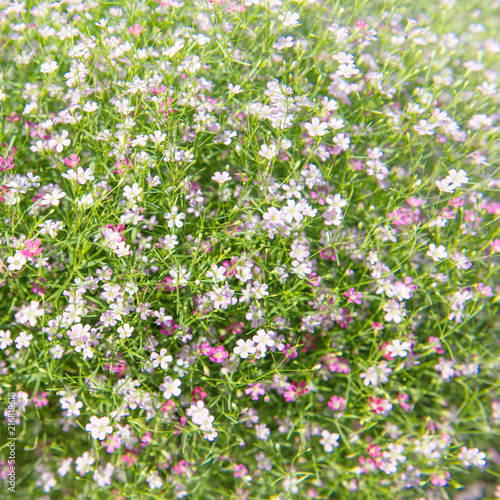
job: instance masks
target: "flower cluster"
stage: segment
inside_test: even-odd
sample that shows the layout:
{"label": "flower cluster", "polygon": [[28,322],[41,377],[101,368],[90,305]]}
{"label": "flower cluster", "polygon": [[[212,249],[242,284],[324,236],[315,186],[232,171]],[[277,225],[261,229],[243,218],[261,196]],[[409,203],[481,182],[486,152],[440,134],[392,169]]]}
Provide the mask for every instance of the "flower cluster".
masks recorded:
{"label": "flower cluster", "polygon": [[[498,163],[500,151],[498,1],[338,2],[331,0],[190,0],[29,2],[0,0],[0,308],[0,395],[16,404],[4,417],[15,422],[19,498],[187,498],[208,500],[413,498],[426,500],[500,498],[500,450],[499,317],[500,215]],[[0,452],[0,478],[8,478],[9,464],[5,446]]]}

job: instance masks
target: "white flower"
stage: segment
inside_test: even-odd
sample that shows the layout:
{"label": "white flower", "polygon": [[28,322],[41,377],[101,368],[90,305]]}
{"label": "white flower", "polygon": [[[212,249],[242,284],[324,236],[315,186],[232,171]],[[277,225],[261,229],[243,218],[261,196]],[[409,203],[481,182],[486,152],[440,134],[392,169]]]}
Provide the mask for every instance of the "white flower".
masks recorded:
{"label": "white flower", "polygon": [[158,145],[165,141],[166,137],[166,133],[160,133],[162,132],[157,130],[157,131],[154,132],[154,134],[149,134],[149,137],[154,144],[157,145]]}
{"label": "white flower", "polygon": [[151,489],[158,489],[162,488],[163,484],[163,481],[159,476],[157,471],[153,471],[152,473],[147,476],[146,481],[147,481],[150,488]]}
{"label": "white flower", "polygon": [[435,244],[429,244],[429,249],[426,253],[426,255],[433,259],[436,262],[447,257],[448,255],[444,246],[442,245],[438,246],[437,248]]}
{"label": "white flower", "polygon": [[133,331],[134,331],[134,328],[132,327],[127,323],[126,322],[123,326],[118,328],[117,330],[120,334],[119,337],[122,338],[127,338],[131,336]]}
{"label": "white flower", "polygon": [[236,94],[243,92],[243,90],[240,85],[236,85],[235,87],[232,83],[229,83],[228,86],[228,90],[233,93]]}
{"label": "white flower", "polygon": [[339,118],[331,117],[328,122],[328,123],[331,128],[336,130],[344,128],[344,122],[343,120]]}
{"label": "white flower", "polygon": [[434,129],[436,128],[436,124],[429,123],[428,121],[423,119],[419,121],[419,124],[414,126],[414,130],[418,132],[418,134],[423,136],[428,135],[433,135],[434,133]]}
{"label": "white flower", "polygon": [[261,299],[265,296],[269,295],[269,292],[267,292],[268,286],[266,283],[262,284],[257,281],[255,281],[254,280],[252,288],[251,286],[251,291],[254,295],[257,300]]}
{"label": "white flower", "polygon": [[8,268],[10,271],[14,271],[21,270],[24,265],[25,265],[27,261],[24,255],[19,252],[16,252],[14,256],[11,256],[7,257]]}
{"label": "white flower", "polygon": [[306,122],[305,127],[310,137],[321,136],[325,136],[328,132],[328,126],[326,123],[322,123],[317,117],[313,117],[310,124]]}
{"label": "white flower", "polygon": [[24,115],[31,113],[33,111],[38,108],[38,103],[34,101],[31,101],[31,102],[27,104],[23,110],[23,115]]}
{"label": "white flower", "polygon": [[70,168],[66,173],[61,174],[61,176],[69,180],[74,180],[78,181],[78,183],[82,185],[86,183],[87,181],[91,181],[95,179],[92,170],[88,167],[85,171],[82,167],[78,167],[76,171]]}
{"label": "white flower", "polygon": [[295,200],[287,200],[287,206],[282,208],[283,213],[285,214],[285,218],[288,223],[292,223],[294,219],[297,223],[302,221],[304,217],[301,211],[302,205],[295,202]]}
{"label": "white flower", "polygon": [[393,340],[392,345],[386,346],[386,350],[392,358],[399,356],[402,357],[407,357],[408,352],[411,348],[410,342],[402,342],[402,344],[400,340]]}
{"label": "white flower", "polygon": [[71,396],[72,397],[62,398],[61,401],[61,408],[67,412],[67,416],[72,416],[76,417],[80,415],[80,410],[83,406],[83,403],[80,401],[76,401],[75,397]]}
{"label": "white flower", "polygon": [[11,334],[10,330],[5,330],[7,331],[0,330],[0,349],[4,350],[5,349],[12,344]]}
{"label": "white flower", "polygon": [[178,208],[174,206],[169,214],[169,212],[168,212],[164,214],[164,218],[169,221],[168,222],[168,227],[173,228],[175,224],[176,228],[179,228],[183,227],[183,219],[185,219],[185,214],[181,212],[182,213],[178,213]]}
{"label": "white flower", "polygon": [[252,340],[247,340],[246,343],[244,339],[240,339],[237,341],[237,345],[238,346],[233,349],[234,354],[239,355],[243,359],[249,358],[248,357],[248,355],[256,352],[256,349]]}
{"label": "white flower", "polygon": [[458,172],[453,168],[444,179],[440,180],[436,180],[435,184],[441,192],[449,193],[453,193],[456,189],[460,187],[464,184],[468,183],[469,180],[467,176],[467,172],[462,169]]}
{"label": "white flower", "polygon": [[276,146],[274,145],[268,146],[264,144],[264,145],[261,146],[259,153],[260,155],[269,160],[272,160],[277,154]]}
{"label": "white flower", "polygon": [[218,432],[216,431],[213,428],[204,433],[203,438],[211,442],[218,436]]}
{"label": "white flower", "polygon": [[330,204],[330,209],[334,209],[337,213],[341,214],[342,212],[342,208],[347,205],[347,201],[342,198],[340,194],[336,194],[332,197],[333,196],[329,196],[326,198],[326,202],[329,206]]}
{"label": "white flower", "polygon": [[348,148],[349,150],[351,140],[346,134],[342,133],[337,135],[333,138],[333,142],[339,146],[345,152]]}
{"label": "white flower", "polygon": [[220,266],[220,267],[215,264],[212,264],[211,269],[206,274],[207,277],[213,279],[213,281],[218,282],[227,280],[226,279],[226,274],[227,270],[224,266]]}
{"label": "white flower", "polygon": [[181,40],[177,40],[174,45],[163,52],[163,55],[170,58],[172,57],[179,51],[184,47],[184,42]]}
{"label": "white flower", "polygon": [[205,411],[203,415],[200,419],[198,423],[200,426],[200,430],[204,431],[208,431],[212,429],[213,427],[214,416],[208,414],[208,410],[205,409]]}
{"label": "white flower", "polygon": [[333,452],[334,447],[339,447],[340,445],[338,441],[341,436],[337,433],[331,433],[327,430],[323,430],[321,433],[322,439],[320,440],[320,444],[323,445],[325,452],[329,453]]}
{"label": "white flower", "polygon": [[371,385],[376,386],[378,385],[378,373],[375,367],[369,367],[366,373],[361,373],[360,376],[361,379],[364,379],[363,382],[364,385],[367,386]]}
{"label": "white flower", "polygon": [[145,135],[138,134],[135,140],[134,138],[134,140],[131,141],[131,146],[134,147],[139,146],[144,147],[146,146],[148,137]]}
{"label": "white flower", "polygon": [[355,75],[359,73],[360,71],[354,64],[350,63],[343,63],[345,64],[340,64],[338,70],[337,68],[336,75],[337,75],[344,78],[350,78]]}
{"label": "white flower", "polygon": [[155,368],[159,366],[165,371],[168,367],[168,363],[170,363],[174,360],[172,356],[167,354],[167,352],[166,348],[162,348],[159,354],[155,352],[152,353],[150,357],[152,363]]}
{"label": "white flower", "polygon": [[20,334],[15,340],[17,349],[21,349],[23,347],[28,347],[30,346],[30,342],[33,338],[33,334],[26,335],[26,332],[22,331]]}
{"label": "white flower", "polygon": [[342,222],[343,218],[343,214],[334,209],[329,209],[322,214],[322,216],[325,220],[325,225],[330,226],[328,225],[332,225],[339,226]]}
{"label": "white flower", "polygon": [[283,14],[279,14],[278,19],[283,22],[283,27],[285,28],[293,26],[297,26],[300,22],[300,16],[297,12],[293,13],[291,11],[287,11]]}
{"label": "white flower", "polygon": [[[91,456],[89,452],[84,452],[82,456],[77,458],[75,461],[75,466],[76,464],[75,470],[81,475],[79,476],[84,476],[90,469],[90,467],[95,461],[94,457]],[[97,417],[92,417],[95,418]]]}
{"label": "white flower", "polygon": [[256,439],[263,440],[268,440],[269,437],[271,432],[269,428],[264,423],[262,424],[255,425]]}
{"label": "white flower", "polygon": [[191,275],[191,273],[187,272],[187,269],[182,267],[178,267],[169,271],[170,276],[175,280],[173,284],[176,286],[183,286],[188,284],[188,280],[190,279]]}
{"label": "white flower", "polygon": [[406,311],[405,306],[403,301],[402,303],[397,300],[392,300],[392,301],[384,305],[383,309],[386,313],[384,317],[385,321],[393,321],[398,324],[402,322],[402,318],[406,316]]}
{"label": "white flower", "polygon": [[486,459],[487,457],[485,452],[481,452],[478,448],[469,449],[467,446],[462,446],[460,452],[457,456],[462,462],[465,466],[469,468],[473,465],[479,467],[483,467],[487,465]]}
{"label": "white flower", "polygon": [[18,323],[22,324],[29,323],[33,328],[37,323],[37,318],[44,315],[45,311],[43,308],[39,308],[39,301],[31,301],[30,305],[25,307],[15,314],[15,318]]}
{"label": "white flower", "polygon": [[217,172],[215,172],[211,179],[219,183],[220,184],[222,184],[231,180],[233,178],[226,172],[221,172],[223,173]]}
{"label": "white flower", "polygon": [[55,61],[51,60],[44,63],[42,63],[40,71],[45,74],[54,72],[58,69],[58,65]]}
{"label": "white flower", "polygon": [[73,462],[73,458],[72,457],[68,457],[68,458],[62,460],[61,464],[57,470],[57,474],[61,477],[65,477],[67,474],[71,469],[71,463]]}
{"label": "white flower", "polygon": [[178,397],[181,393],[181,388],[180,390],[181,382],[179,379],[171,380],[173,379],[169,376],[165,377],[163,383],[159,387],[161,391],[165,391],[163,393],[164,398],[168,400],[173,396]]}
{"label": "white flower", "polygon": [[58,206],[60,202],[60,198],[61,199],[66,196],[66,193],[62,191],[58,188],[56,188],[50,193],[46,193],[40,201],[39,203],[42,205],[47,205]]}
{"label": "white flower", "polygon": [[196,55],[192,57],[188,55],[187,55],[182,63],[178,66],[177,71],[180,72],[184,72],[184,71],[190,74],[194,74],[197,70],[201,68],[200,58]]}
{"label": "white flower", "polygon": [[87,101],[84,105],[82,109],[84,111],[90,113],[95,112],[98,108],[98,106],[96,102],[91,101]]}
{"label": "white flower", "polygon": [[77,202],[78,207],[83,207],[84,210],[90,206],[94,203],[94,199],[92,195],[90,194],[86,194],[81,197],[81,198],[76,200]]}
{"label": "white flower", "polygon": [[90,417],[90,422],[86,426],[86,430],[90,432],[93,439],[105,440],[107,434],[111,434],[113,431],[113,427],[109,425],[110,419],[107,417],[98,418],[97,416]]}
{"label": "white flower", "polygon": [[53,137],[49,140],[49,147],[52,148],[56,147],[55,148],[58,153],[62,152],[64,148],[71,145],[71,141],[67,138],[69,134],[66,130],[62,130],[61,134],[54,133]]}
{"label": "white flower", "polygon": [[179,244],[179,242],[176,235],[166,235],[163,239],[163,245],[165,249],[170,250],[174,250],[175,246]]}
{"label": "white flower", "polygon": [[64,351],[62,347],[58,344],[57,343],[54,347],[50,348],[50,352],[52,355],[54,359],[61,359],[64,353]]}
{"label": "white flower", "polygon": [[276,342],[272,339],[276,335],[274,331],[270,331],[266,332],[265,330],[261,329],[256,332],[252,340],[257,344],[257,348],[261,348],[272,347]]}
{"label": "white flower", "polygon": [[141,199],[141,194],[143,190],[141,187],[139,187],[138,183],[134,183],[132,187],[128,186],[124,186],[124,192],[123,194],[125,198],[130,201],[140,201]]}

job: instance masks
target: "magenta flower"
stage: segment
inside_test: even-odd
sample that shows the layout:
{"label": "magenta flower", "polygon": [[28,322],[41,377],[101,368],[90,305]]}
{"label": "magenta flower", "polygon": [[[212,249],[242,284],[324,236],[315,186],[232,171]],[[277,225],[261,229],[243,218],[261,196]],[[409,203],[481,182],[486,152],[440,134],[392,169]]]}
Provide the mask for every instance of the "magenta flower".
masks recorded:
{"label": "magenta flower", "polygon": [[354,303],[358,305],[362,303],[361,299],[362,297],[362,293],[358,292],[357,294],[354,288],[350,288],[349,291],[344,292],[344,295],[348,298],[348,302],[350,303]]}
{"label": "magenta flower", "polygon": [[341,396],[340,397],[333,395],[330,399],[327,404],[329,408],[335,411],[340,411],[344,410],[345,406],[345,398]]}
{"label": "magenta flower", "polygon": [[38,237],[34,241],[30,239],[26,240],[25,245],[27,247],[19,252],[26,257],[32,257],[36,255],[39,255],[42,251],[41,245],[41,241]]}
{"label": "magenta flower", "polygon": [[247,475],[248,474],[248,470],[246,466],[243,464],[235,464],[234,469],[234,477],[243,477]]}
{"label": "magenta flower", "polygon": [[144,435],[142,436],[141,441],[141,447],[147,446],[151,441],[152,439],[150,432],[146,431]]}
{"label": "magenta flower", "polygon": [[80,161],[80,158],[75,154],[71,154],[69,158],[65,158],[64,161],[65,165],[70,168],[76,168],[78,165]]}
{"label": "magenta flower", "polygon": [[259,396],[264,396],[265,394],[265,390],[263,384],[259,383],[255,384],[249,384],[248,388],[245,389],[245,394],[247,395],[251,395],[251,399],[255,401],[259,400]]}
{"label": "magenta flower", "polygon": [[47,394],[46,392],[38,392],[37,394],[33,396],[32,400],[37,408],[47,406],[48,403]]}
{"label": "magenta flower", "polygon": [[13,159],[12,156],[8,156],[6,160],[4,157],[0,157],[0,172],[3,171],[11,169],[14,167]]}
{"label": "magenta flower", "polygon": [[203,342],[202,344],[198,346],[200,354],[205,355],[211,355],[212,353],[212,348],[209,344],[208,342]]}
{"label": "magenta flower", "polygon": [[211,349],[211,355],[209,359],[212,361],[220,364],[221,363],[226,359],[227,359],[229,355],[228,351],[225,350],[223,346],[220,345],[215,348],[213,346]]}

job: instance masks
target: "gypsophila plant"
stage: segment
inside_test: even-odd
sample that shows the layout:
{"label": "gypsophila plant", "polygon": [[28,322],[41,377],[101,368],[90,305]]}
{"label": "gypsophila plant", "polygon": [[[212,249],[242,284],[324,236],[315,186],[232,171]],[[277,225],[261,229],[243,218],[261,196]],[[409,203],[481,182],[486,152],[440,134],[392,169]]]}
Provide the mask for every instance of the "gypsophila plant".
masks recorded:
{"label": "gypsophila plant", "polygon": [[0,300],[0,391],[5,419],[1,421],[0,475],[5,499],[9,491],[8,394],[15,403],[15,497],[25,499],[197,499],[201,500],[372,499],[500,499],[500,281],[499,114],[500,2],[496,0],[347,1],[343,0],[66,0],[58,2],[0,0]]}

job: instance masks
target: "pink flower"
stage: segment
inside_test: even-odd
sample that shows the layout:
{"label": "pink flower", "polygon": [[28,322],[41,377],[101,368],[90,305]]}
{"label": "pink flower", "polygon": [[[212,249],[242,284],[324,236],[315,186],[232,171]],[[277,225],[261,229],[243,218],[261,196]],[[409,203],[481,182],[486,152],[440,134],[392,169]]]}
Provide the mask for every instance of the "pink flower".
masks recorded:
{"label": "pink flower", "polygon": [[26,240],[25,244],[26,248],[22,250],[21,251],[20,253],[26,257],[32,257],[35,255],[39,255],[42,251],[41,245],[41,241],[38,237],[34,241],[30,239]]}
{"label": "pink flower", "polygon": [[208,342],[203,342],[202,344],[198,346],[200,354],[205,355],[211,355],[212,353],[212,348],[209,344]]}
{"label": "pink flower", "polygon": [[388,409],[392,408],[388,400],[382,400],[382,398],[378,397],[374,399],[371,395],[368,402],[368,406],[371,411],[377,415],[384,414]]}
{"label": "pink flower", "polygon": [[286,384],[285,391],[283,394],[284,399],[288,402],[292,402],[296,400],[296,397],[306,394],[310,390],[306,387],[306,383],[307,382],[303,381],[299,384],[296,380],[294,382]]}
{"label": "pink flower", "polygon": [[127,467],[131,467],[134,463],[136,463],[138,459],[134,452],[129,452],[129,453],[122,456],[122,462],[126,463],[127,465]]}
{"label": "pink flower", "polygon": [[138,36],[142,33],[143,29],[139,24],[134,24],[134,25],[128,28],[129,33],[136,37]]}
{"label": "pink flower", "polygon": [[348,302],[350,303],[354,303],[358,305],[362,303],[361,299],[362,297],[362,293],[358,292],[357,294],[354,288],[350,288],[349,291],[344,292],[344,295],[348,298]]}
{"label": "pink flower", "polygon": [[309,278],[307,281],[310,286],[317,287],[319,286],[322,280],[321,276],[318,276],[317,273],[314,272],[309,275],[310,280]]}
{"label": "pink flower", "polygon": [[64,161],[65,165],[70,168],[76,168],[78,165],[80,161],[80,158],[75,154],[71,154],[69,158],[65,158]]}
{"label": "pink flower", "polygon": [[335,373],[342,373],[349,374],[350,370],[348,363],[348,361],[334,356],[332,357],[330,352],[323,359],[330,372]]}
{"label": "pink flower", "polygon": [[248,474],[248,470],[246,466],[243,464],[235,464],[234,469],[234,477],[243,477]]}
{"label": "pink flower", "polygon": [[6,160],[4,157],[0,157],[0,172],[3,171],[11,169],[14,167],[13,159],[12,156],[8,156]]}
{"label": "pink flower", "polygon": [[448,483],[447,478],[451,477],[451,473],[447,472],[443,474],[439,474],[435,476],[431,479],[431,483],[436,486],[440,486],[444,487],[448,485]]}
{"label": "pink flower", "polygon": [[223,363],[224,360],[228,358],[229,354],[228,351],[225,350],[223,346],[220,345],[215,348],[213,346],[211,349],[211,355],[209,359],[214,362],[219,363]]}
{"label": "pink flower", "polygon": [[121,442],[120,438],[116,435],[111,435],[113,436],[108,436],[107,440],[105,442],[106,449],[107,453],[113,453],[117,448],[118,450],[121,446]]}
{"label": "pink flower", "polygon": [[485,297],[489,297],[493,296],[493,292],[491,287],[489,286],[485,286],[484,283],[481,282],[476,285],[476,289],[481,295]]}
{"label": "pink flower", "polygon": [[373,458],[375,458],[381,456],[382,454],[380,450],[380,446],[379,446],[372,443],[368,446],[367,450],[368,454]]}
{"label": "pink flower", "polygon": [[296,358],[298,355],[297,349],[294,345],[294,347],[290,346],[290,344],[287,344],[284,349],[283,352],[285,355],[285,359]]}
{"label": "pink flower", "polygon": [[400,393],[399,393],[397,397],[398,403],[405,412],[409,411],[411,407],[407,402],[410,398],[408,394]]}
{"label": "pink flower", "polygon": [[344,410],[345,406],[345,398],[334,395],[330,399],[327,404],[329,408],[335,411],[340,411]]}
{"label": "pink flower", "polygon": [[142,436],[141,441],[141,447],[147,446],[151,441],[152,439],[150,432],[146,431],[144,435]]}
{"label": "pink flower", "polygon": [[251,395],[252,400],[257,401],[255,400],[259,400],[259,396],[264,395],[265,395],[265,390],[263,384],[259,383],[256,384],[249,384],[248,388],[245,389],[245,394],[248,395],[252,394]]}
{"label": "pink flower", "polygon": [[48,399],[46,398],[47,394],[46,392],[38,392],[37,394],[33,396],[32,400],[37,408],[47,406],[48,402]]}
{"label": "pink flower", "polygon": [[500,239],[495,239],[490,242],[490,246],[491,246],[493,252],[495,252],[500,253]]}
{"label": "pink flower", "polygon": [[442,345],[438,338],[433,336],[430,336],[428,340],[428,342],[435,350],[438,354],[443,354],[444,352],[443,348],[442,350]]}
{"label": "pink flower", "polygon": [[361,30],[367,29],[368,25],[365,21],[361,20],[357,20],[355,23],[355,26]]}

